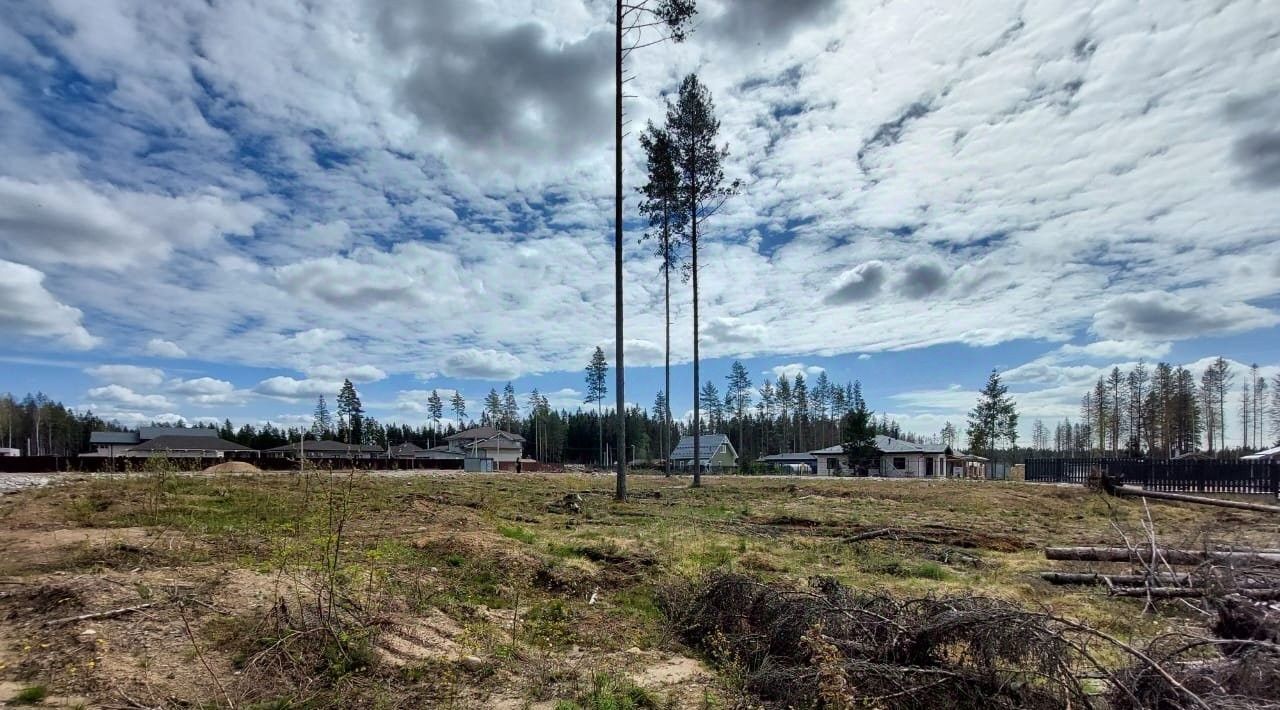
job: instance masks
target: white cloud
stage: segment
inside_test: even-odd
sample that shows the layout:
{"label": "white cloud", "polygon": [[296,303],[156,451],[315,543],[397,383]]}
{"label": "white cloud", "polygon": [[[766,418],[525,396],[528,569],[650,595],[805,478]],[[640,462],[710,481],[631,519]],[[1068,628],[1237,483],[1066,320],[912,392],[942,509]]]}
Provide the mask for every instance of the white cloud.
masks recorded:
{"label": "white cloud", "polygon": [[1217,298],[1193,300],[1177,294],[1151,291],[1120,296],[1111,300],[1094,318],[1093,332],[1112,338],[1185,338],[1224,333],[1235,333],[1280,324],[1280,316],[1271,311],[1241,302],[1223,301]]}
{"label": "white cloud", "polygon": [[342,383],[330,380],[306,379],[298,379],[286,376],[275,376],[263,380],[254,387],[253,391],[262,395],[284,399],[300,400],[315,399],[322,395],[332,400],[336,395]]}
{"label": "white cloud", "polygon": [[150,411],[159,411],[172,409],[175,405],[163,395],[138,393],[128,387],[116,384],[111,384],[89,389],[85,395],[91,402]]}
{"label": "white cloud", "polygon": [[303,369],[309,377],[323,380],[338,381],[349,379],[354,383],[369,383],[382,380],[387,377],[387,373],[378,367],[371,365],[321,365]]}
{"label": "white cloud", "polygon": [[119,270],[146,260],[153,263],[164,260],[174,248],[202,246],[223,234],[248,235],[264,213],[256,207],[230,200],[225,195],[209,194],[176,197],[128,191],[109,186],[95,188],[83,182],[69,180],[39,183],[0,176],[0,247],[10,255],[48,264],[69,264],[100,269]]}
{"label": "white cloud", "polygon": [[448,376],[462,378],[496,380],[513,379],[521,374],[523,369],[520,359],[511,353],[490,349],[469,348],[455,353],[446,358],[440,369]]}
{"label": "white cloud", "polygon": [[164,373],[161,369],[119,364],[106,364],[88,368],[84,371],[96,379],[109,383],[119,384],[131,387],[140,387],[145,388],[159,386],[164,380]]}
{"label": "white cloud", "polygon": [[185,358],[187,355],[186,351],[172,341],[158,338],[152,338],[147,343],[145,349],[146,353],[157,357],[172,358]]}
{"label": "white cloud", "polygon": [[793,381],[798,374],[802,374],[809,378],[813,378],[825,371],[825,368],[818,366],[807,366],[801,363],[791,363],[772,367],[770,371],[775,379],[784,376]]}
{"label": "white cloud", "polygon": [[858,360],[868,360],[872,358],[872,355],[865,353],[860,353],[857,357]]}
{"label": "white cloud", "polygon": [[756,323],[752,323],[740,318],[732,317],[716,317],[708,320],[702,330],[701,335],[705,336],[711,343],[730,346],[730,348],[749,348],[764,341],[768,330],[766,326]]}
{"label": "white cloud", "polygon": [[873,260],[856,265],[840,274],[825,297],[827,303],[833,305],[844,305],[867,300],[877,295],[887,277],[887,268],[883,261]]}
{"label": "white cloud", "polygon": [[95,347],[102,340],[90,334],[81,324],[82,312],[78,309],[60,302],[44,285],[45,275],[36,269],[10,261],[0,260],[0,331],[15,335],[57,339],[69,348],[83,350]]}

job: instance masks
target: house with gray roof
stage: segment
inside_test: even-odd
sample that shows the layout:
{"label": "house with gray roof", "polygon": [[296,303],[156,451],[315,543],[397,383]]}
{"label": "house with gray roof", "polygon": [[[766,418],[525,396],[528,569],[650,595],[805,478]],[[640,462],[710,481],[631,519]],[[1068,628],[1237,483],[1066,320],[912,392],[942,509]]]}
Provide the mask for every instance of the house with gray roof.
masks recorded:
{"label": "house with gray roof", "polygon": [[[481,426],[465,430],[446,437],[447,453],[462,454],[467,470],[516,470],[518,463],[522,457],[525,440],[523,436],[490,426]],[[442,458],[439,456],[431,455],[423,458]]]}
{"label": "house with gray roof", "polygon": [[868,463],[865,472],[850,470],[841,444],[808,452],[817,459],[817,475],[864,475],[894,477],[960,477],[966,475],[966,467],[985,460],[965,454],[946,444],[913,442],[882,435],[876,435],[877,456]]}
{"label": "house with gray roof", "polygon": [[[240,445],[220,439],[215,429],[197,427],[150,426],[140,427],[138,431],[115,432],[107,431],[95,431],[90,434],[90,444],[96,450],[80,455],[89,457],[147,456],[162,449],[162,445],[154,445],[138,448],[150,442],[168,437],[183,437],[182,447],[175,439],[167,439],[169,455],[177,455],[180,448],[192,451],[222,451],[214,456],[223,456],[225,452],[237,450],[232,447]],[[193,442],[194,439],[203,439],[222,443]],[[244,450],[253,451],[247,447],[240,447]]]}
{"label": "house with gray roof", "polygon": [[130,458],[160,456],[172,458],[232,458],[257,455],[257,451],[249,447],[219,438],[215,431],[213,436],[201,434],[162,435],[147,440],[123,452],[122,456]]}
{"label": "house with gray roof", "polygon": [[[729,470],[736,468],[738,454],[726,434],[705,434],[700,437],[698,457],[702,471]],[[692,471],[694,467],[694,438],[690,436],[683,436],[671,452],[670,459],[673,470],[685,470]]]}

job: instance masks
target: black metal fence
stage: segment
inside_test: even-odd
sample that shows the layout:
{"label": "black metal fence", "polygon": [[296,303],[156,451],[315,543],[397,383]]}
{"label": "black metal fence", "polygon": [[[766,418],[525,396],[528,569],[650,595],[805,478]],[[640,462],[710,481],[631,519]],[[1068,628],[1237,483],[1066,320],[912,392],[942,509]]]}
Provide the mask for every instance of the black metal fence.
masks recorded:
{"label": "black metal fence", "polygon": [[1120,479],[1126,484],[1157,491],[1255,494],[1280,495],[1280,461],[1233,461],[1178,459],[1068,458],[1030,459],[1026,460],[1025,481],[1085,484],[1093,471]]}

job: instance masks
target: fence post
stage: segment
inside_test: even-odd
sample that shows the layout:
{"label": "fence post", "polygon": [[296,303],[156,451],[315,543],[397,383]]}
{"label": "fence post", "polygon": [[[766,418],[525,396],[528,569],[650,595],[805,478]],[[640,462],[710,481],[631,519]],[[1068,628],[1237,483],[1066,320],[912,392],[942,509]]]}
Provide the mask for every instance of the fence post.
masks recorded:
{"label": "fence post", "polygon": [[1276,462],[1272,461],[1267,464],[1270,474],[1270,491],[1273,496],[1280,497],[1280,462]]}

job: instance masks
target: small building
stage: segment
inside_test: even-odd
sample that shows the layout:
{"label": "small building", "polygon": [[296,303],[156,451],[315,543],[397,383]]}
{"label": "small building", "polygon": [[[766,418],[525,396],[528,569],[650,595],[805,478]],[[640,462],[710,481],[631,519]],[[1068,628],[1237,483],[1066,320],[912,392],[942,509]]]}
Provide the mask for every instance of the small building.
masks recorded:
{"label": "small building", "polygon": [[817,458],[812,453],[778,453],[757,458],[757,462],[767,467],[797,474],[815,474],[817,469]]}
{"label": "small building", "polygon": [[257,451],[246,446],[218,438],[215,431],[215,436],[197,435],[169,435],[157,436],[130,448],[118,455],[131,458],[163,457],[176,458],[232,458],[258,455]]}
{"label": "small building", "polygon": [[0,447],[0,457],[18,457],[21,453],[19,449],[16,448]]}
{"label": "small building", "polygon": [[[698,457],[701,471],[728,471],[737,467],[738,454],[726,434],[706,434],[700,436]],[[694,467],[694,436],[685,436],[680,439],[670,456],[672,470],[692,471]]]}
{"label": "small building", "polygon": [[943,443],[917,443],[877,434],[876,439],[877,454],[868,464],[865,471],[849,471],[842,444],[808,452],[817,458],[817,475],[864,475],[894,477],[975,477],[971,470],[972,465],[985,466],[985,459],[964,454]]}
{"label": "small building", "polygon": [[491,467],[486,469],[486,464],[474,463],[466,463],[467,470],[515,470],[518,462],[522,457],[525,440],[523,436],[488,426],[481,426],[459,432],[446,438],[448,451],[463,454],[464,459],[486,459],[492,462]]}

